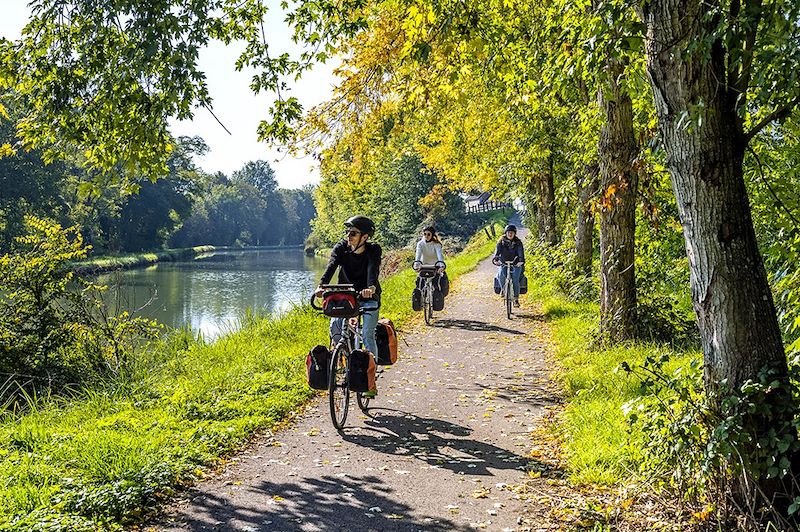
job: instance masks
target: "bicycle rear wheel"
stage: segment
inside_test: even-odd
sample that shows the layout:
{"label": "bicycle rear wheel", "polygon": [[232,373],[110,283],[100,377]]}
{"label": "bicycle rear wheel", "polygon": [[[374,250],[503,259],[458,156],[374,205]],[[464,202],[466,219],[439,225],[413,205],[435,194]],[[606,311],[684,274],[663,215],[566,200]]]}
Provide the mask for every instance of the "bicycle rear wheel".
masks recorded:
{"label": "bicycle rear wheel", "polygon": [[367,413],[370,401],[370,398],[364,396],[363,392],[357,392],[356,395],[357,403],[362,412]]}
{"label": "bicycle rear wheel", "polygon": [[340,345],[334,351],[331,358],[331,364],[329,374],[329,402],[331,418],[335,428],[342,429],[344,425],[347,415],[349,406],[349,384],[348,380],[349,370],[349,357],[345,355],[345,349],[344,345]]}

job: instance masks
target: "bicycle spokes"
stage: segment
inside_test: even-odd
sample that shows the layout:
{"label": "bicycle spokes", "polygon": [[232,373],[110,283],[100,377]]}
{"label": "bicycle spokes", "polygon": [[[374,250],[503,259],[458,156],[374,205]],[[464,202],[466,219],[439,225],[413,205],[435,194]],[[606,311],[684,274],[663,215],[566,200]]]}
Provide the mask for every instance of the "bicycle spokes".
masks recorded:
{"label": "bicycle spokes", "polygon": [[329,400],[330,412],[333,424],[338,429],[342,429],[348,412],[349,402],[348,367],[349,363],[348,357],[344,353],[344,347],[341,345],[335,349],[331,362],[331,370],[329,376]]}

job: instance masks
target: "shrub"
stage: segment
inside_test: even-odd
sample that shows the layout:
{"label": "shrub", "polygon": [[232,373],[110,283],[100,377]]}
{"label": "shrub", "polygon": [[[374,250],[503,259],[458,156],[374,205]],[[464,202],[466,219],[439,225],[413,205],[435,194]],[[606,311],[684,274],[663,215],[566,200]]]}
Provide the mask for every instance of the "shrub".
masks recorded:
{"label": "shrub", "polygon": [[45,377],[48,385],[72,382],[109,372],[120,375],[129,369],[134,345],[155,335],[156,325],[150,321],[131,318],[126,314],[111,317],[101,299],[102,287],[75,275],[70,268],[71,262],[85,258],[89,248],[85,246],[76,226],[65,229],[55,222],[28,216],[25,220],[27,234],[16,239],[16,245],[12,252],[0,257],[0,371],[37,377]]}
{"label": "shrub", "polygon": [[[708,397],[703,390],[702,373],[699,362],[695,361],[687,368],[670,373],[664,368],[671,362],[668,353],[648,358],[642,366],[633,367],[623,363],[623,369],[640,377],[644,395],[624,405],[626,416],[637,442],[631,450],[640,468],[640,472],[684,502],[694,506],[706,520],[710,511],[725,528],[734,519],[748,521],[737,525],[749,530],[771,519],[781,521],[779,501],[767,500],[758,489],[756,479],[770,479],[778,483],[791,483],[791,459],[800,452],[800,442],[780,425],[788,423],[796,425],[794,403],[790,398],[795,388],[775,380],[775,372],[767,368],[762,370],[757,381],[748,381],[735,390],[722,390],[720,397]],[[786,502],[789,514],[797,515],[800,505],[800,498]],[[790,366],[796,381],[798,365],[796,360]],[[765,430],[756,431],[745,429],[759,425]],[[774,400],[785,396],[785,400]]]}

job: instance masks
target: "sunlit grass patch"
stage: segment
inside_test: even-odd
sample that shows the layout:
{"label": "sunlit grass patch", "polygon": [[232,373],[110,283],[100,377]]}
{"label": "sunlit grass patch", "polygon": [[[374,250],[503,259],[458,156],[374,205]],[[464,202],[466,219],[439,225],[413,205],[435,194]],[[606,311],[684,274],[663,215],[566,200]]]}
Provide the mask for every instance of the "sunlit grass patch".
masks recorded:
{"label": "sunlit grass patch", "polygon": [[642,342],[631,342],[624,345],[602,348],[593,345],[599,318],[599,306],[596,302],[573,301],[561,294],[548,276],[538,276],[530,285],[528,297],[541,302],[542,313],[550,325],[555,352],[560,368],[557,377],[562,384],[567,402],[560,427],[571,480],[576,483],[593,484],[611,484],[631,479],[637,467],[631,448],[641,445],[641,435],[629,429],[623,413],[623,404],[641,395],[640,381],[620,368],[623,361],[633,366],[642,364],[647,357],[669,351],[671,355],[670,370],[689,363],[696,353],[671,349],[667,346]]}

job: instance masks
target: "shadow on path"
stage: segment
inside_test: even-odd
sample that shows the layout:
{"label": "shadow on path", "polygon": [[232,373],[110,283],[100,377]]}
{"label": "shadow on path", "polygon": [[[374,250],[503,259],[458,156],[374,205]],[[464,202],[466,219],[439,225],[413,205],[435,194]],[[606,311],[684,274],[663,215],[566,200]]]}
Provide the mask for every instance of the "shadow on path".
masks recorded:
{"label": "shadow on path", "polygon": [[[406,532],[423,530],[440,531],[464,531],[472,529],[445,518],[436,519],[412,515],[413,509],[397,500],[401,498],[393,496],[393,489],[376,476],[368,475],[360,477],[337,477],[326,475],[317,478],[308,478],[301,482],[275,482],[266,480],[248,488],[240,496],[246,494],[250,504],[230,500],[223,494],[205,494],[192,502],[192,515],[179,514],[175,516],[184,529],[199,531],[257,530],[274,532],[287,531],[342,531],[346,530]],[[168,529],[169,524],[159,523]]]}
{"label": "shadow on path", "polygon": [[494,445],[468,438],[472,431],[467,427],[439,419],[421,417],[405,412],[384,408],[370,409],[370,418],[364,421],[365,428],[355,431],[344,429],[343,440],[381,452],[396,455],[413,457],[433,467],[470,475],[493,476],[492,469],[498,470],[517,469],[523,471],[530,467],[543,468],[545,464]]}
{"label": "shadow on path", "polygon": [[526,332],[518,330],[511,329],[488,323],[475,320],[461,319],[437,319],[433,324],[434,327],[460,329],[483,332],[499,332],[517,335],[524,335]]}

